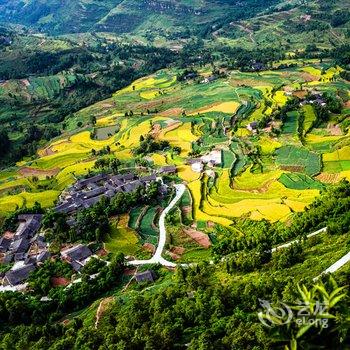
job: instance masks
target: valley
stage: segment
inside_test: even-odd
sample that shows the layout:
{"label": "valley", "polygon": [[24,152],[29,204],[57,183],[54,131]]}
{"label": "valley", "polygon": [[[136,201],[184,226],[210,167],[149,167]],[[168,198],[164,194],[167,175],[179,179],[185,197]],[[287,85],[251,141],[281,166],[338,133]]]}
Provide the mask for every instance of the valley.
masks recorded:
{"label": "valley", "polygon": [[349,311],[350,141],[350,1],[330,0],[151,0],[37,0],[0,0],[0,350],[103,350],[174,349],[193,350],[348,349],[350,342]]}

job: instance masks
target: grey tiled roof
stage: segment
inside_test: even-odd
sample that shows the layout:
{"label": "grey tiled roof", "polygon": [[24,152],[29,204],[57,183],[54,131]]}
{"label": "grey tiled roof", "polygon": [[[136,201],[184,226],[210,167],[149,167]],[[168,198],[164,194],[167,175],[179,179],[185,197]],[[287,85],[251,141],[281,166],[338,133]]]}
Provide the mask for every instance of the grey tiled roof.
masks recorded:
{"label": "grey tiled roof", "polygon": [[26,238],[22,238],[12,242],[12,243],[10,247],[11,252],[16,253],[23,253],[27,251],[29,247],[30,243],[28,239]]}
{"label": "grey tiled roof", "polygon": [[156,174],[152,174],[148,176],[146,176],[141,178],[140,181],[145,182],[147,182],[156,181],[157,177]]}
{"label": "grey tiled roof", "polygon": [[94,197],[98,196],[103,193],[104,193],[105,189],[104,187],[100,187],[98,188],[97,188],[88,192],[85,192],[84,194],[84,198],[88,199]]}
{"label": "grey tiled roof", "polygon": [[6,252],[9,248],[12,241],[13,240],[3,237],[0,240],[0,252]]}
{"label": "grey tiled roof", "polygon": [[138,180],[131,183],[128,183],[123,186],[125,192],[127,192],[127,193],[135,191],[138,187],[143,186],[142,182]]}
{"label": "grey tiled roof", "polygon": [[137,282],[143,282],[147,281],[154,282],[155,280],[155,273],[151,270],[147,270],[147,271],[139,273],[138,272],[135,276]]}
{"label": "grey tiled roof", "polygon": [[87,186],[88,184],[95,183],[102,181],[107,179],[109,177],[105,174],[98,174],[98,175],[91,177],[87,179],[78,180],[74,186],[74,187],[79,188],[81,188]]}
{"label": "grey tiled roof", "polygon": [[17,253],[14,255],[14,259],[16,262],[19,261],[25,260],[27,258],[27,254],[24,252],[20,252],[22,253]]}
{"label": "grey tiled roof", "polygon": [[82,268],[83,266],[79,263],[75,261],[73,261],[70,263],[73,269],[77,272],[79,272]]}
{"label": "grey tiled roof", "polygon": [[80,261],[81,261],[92,255],[92,253],[90,249],[86,246],[81,244],[79,245],[74,247],[67,250],[61,252],[62,256],[66,257],[71,260]]}
{"label": "grey tiled roof", "polygon": [[15,237],[19,238],[20,237],[33,237],[35,234],[39,229],[41,225],[41,223],[42,215],[38,214],[25,214],[17,216],[19,221],[24,221],[24,224],[20,226],[17,230],[15,234]]}
{"label": "grey tiled roof", "polygon": [[41,252],[41,253],[37,255],[36,260],[38,262],[43,262],[47,260],[51,257],[51,255],[48,251],[45,251]]}
{"label": "grey tiled roof", "polygon": [[30,273],[31,272],[35,270],[35,265],[31,264],[27,265],[25,265],[19,269],[13,270],[8,271],[5,275],[5,283],[10,284],[8,285],[14,286],[19,284],[28,278],[28,277]]}
{"label": "grey tiled roof", "polygon": [[175,173],[176,171],[177,170],[175,165],[168,165],[170,166],[165,166],[160,169],[160,173]]}

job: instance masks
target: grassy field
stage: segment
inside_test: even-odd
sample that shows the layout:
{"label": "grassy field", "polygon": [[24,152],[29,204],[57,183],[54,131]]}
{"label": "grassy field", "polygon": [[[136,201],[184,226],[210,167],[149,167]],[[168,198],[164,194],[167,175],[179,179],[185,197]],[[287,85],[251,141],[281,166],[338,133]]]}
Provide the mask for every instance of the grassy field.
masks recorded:
{"label": "grassy field", "polygon": [[111,221],[110,228],[110,233],[105,242],[105,246],[106,250],[112,253],[116,253],[121,252],[126,255],[133,255],[137,252],[139,239],[135,231],[128,227],[129,215],[124,215],[119,218],[115,220]]}
{"label": "grassy field", "polygon": [[314,124],[314,123],[316,120],[317,119],[312,105],[305,105],[302,110],[303,110],[305,117],[304,123],[303,126],[303,134],[304,136],[310,131]]}

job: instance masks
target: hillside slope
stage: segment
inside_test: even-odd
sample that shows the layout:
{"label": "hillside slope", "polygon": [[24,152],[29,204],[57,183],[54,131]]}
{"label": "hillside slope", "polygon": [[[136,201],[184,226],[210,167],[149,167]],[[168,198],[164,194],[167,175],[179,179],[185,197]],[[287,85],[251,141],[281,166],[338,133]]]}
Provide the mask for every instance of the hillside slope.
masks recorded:
{"label": "hillside slope", "polygon": [[88,1],[84,0],[62,1],[56,0],[38,1],[30,0],[25,2],[18,0],[2,0],[0,4],[0,21],[21,24],[55,34],[85,32],[90,30],[105,31],[120,33],[132,32],[140,28],[146,28],[150,25],[164,29],[171,28],[175,31],[183,31],[187,26],[194,27],[224,19],[229,16],[233,20],[248,18],[279,2],[279,0],[270,0],[266,1],[256,0],[233,1],[223,0],[206,0],[184,1],[165,0],[159,1],[143,0],[139,1],[133,0],[126,0]]}

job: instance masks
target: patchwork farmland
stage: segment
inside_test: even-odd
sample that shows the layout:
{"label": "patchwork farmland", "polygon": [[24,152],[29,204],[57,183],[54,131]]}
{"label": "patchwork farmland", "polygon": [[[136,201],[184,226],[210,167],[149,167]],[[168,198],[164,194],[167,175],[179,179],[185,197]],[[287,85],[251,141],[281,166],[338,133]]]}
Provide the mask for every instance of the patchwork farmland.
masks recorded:
{"label": "patchwork farmland", "polygon": [[[101,157],[119,159],[121,168],[136,169],[140,167],[140,159],[134,152],[148,135],[158,142],[167,142],[170,147],[147,154],[142,159],[142,166],[150,170],[167,165],[175,165],[177,169],[177,181],[183,181],[188,187],[187,199],[182,205],[182,215],[186,222],[210,231],[212,225],[232,226],[234,219],[243,215],[255,220],[266,219],[270,221],[286,220],[295,212],[302,211],[330,182],[330,177],[339,181],[343,178],[350,178],[350,159],[347,117],[343,117],[331,112],[327,122],[318,119],[317,106],[326,104],[329,98],[340,100],[345,104],[350,95],[345,91],[349,84],[339,76],[341,69],[312,61],[307,65],[296,60],[292,68],[255,73],[223,72],[219,76],[212,73],[210,67],[199,68],[196,76],[180,81],[176,77],[182,72],[175,69],[163,70],[149,77],[142,78],[114,94],[110,99],[97,103],[74,114],[67,121],[68,129],[66,134],[43,147],[35,157],[21,161],[9,171],[0,174],[0,215],[4,216],[17,208],[33,206],[36,201],[44,207],[51,207],[64,189],[86,174],[99,172],[95,161]],[[130,214],[128,228],[137,231],[144,242],[156,243],[158,234],[155,219],[158,208],[135,208]],[[203,156],[208,158],[213,150],[222,156],[216,164],[213,160],[203,161]],[[39,80],[29,85],[43,93]],[[57,86],[57,81],[52,81],[52,90]],[[338,82],[343,86],[341,95]],[[65,76],[64,84],[71,78]],[[305,72],[309,76],[305,82]]]}

